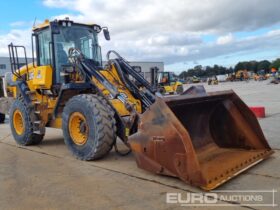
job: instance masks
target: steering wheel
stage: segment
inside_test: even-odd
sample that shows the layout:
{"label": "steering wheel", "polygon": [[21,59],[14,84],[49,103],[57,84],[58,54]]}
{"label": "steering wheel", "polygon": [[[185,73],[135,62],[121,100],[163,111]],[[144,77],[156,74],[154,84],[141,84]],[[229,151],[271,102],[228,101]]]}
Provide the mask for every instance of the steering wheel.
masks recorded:
{"label": "steering wheel", "polygon": [[70,63],[75,64],[79,63],[84,60],[85,56],[83,54],[79,49],[75,48],[73,48],[73,47],[69,49],[68,52],[68,58]]}

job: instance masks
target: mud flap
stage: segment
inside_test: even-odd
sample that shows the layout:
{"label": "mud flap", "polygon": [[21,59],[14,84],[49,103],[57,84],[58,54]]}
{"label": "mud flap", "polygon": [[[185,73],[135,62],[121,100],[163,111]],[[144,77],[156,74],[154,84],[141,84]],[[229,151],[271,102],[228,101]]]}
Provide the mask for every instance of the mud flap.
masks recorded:
{"label": "mud flap", "polygon": [[138,132],[129,137],[129,142],[135,155],[138,166],[143,169],[160,174],[177,177],[190,184],[209,190],[213,189],[240,173],[263,160],[273,153],[266,140],[255,116],[243,101],[232,91],[217,92],[204,94],[189,94],[165,98],[157,98],[155,103],[140,116],[140,120]]}

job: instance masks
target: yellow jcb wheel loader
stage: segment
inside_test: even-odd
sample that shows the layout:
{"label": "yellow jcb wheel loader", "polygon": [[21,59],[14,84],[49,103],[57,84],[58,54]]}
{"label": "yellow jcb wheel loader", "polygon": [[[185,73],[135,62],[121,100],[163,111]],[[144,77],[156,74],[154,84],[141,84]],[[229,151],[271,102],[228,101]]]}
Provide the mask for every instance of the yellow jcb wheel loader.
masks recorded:
{"label": "yellow jcb wheel loader", "polygon": [[[209,190],[213,189],[233,177],[271,155],[272,151],[267,142],[256,118],[244,102],[232,91],[206,93],[202,86],[192,87],[180,95],[165,98],[155,91],[153,87],[117,53],[113,51],[107,52],[108,64],[102,68],[101,52],[98,42],[98,34],[103,30],[106,40],[110,39],[108,28],[93,24],[82,24],[66,19],[62,20],[47,21],[33,28],[32,41],[33,54],[37,55],[30,64],[18,62],[19,49],[25,51],[24,47],[10,44],[9,48],[13,77],[8,86],[9,92],[13,99],[9,114],[11,130],[14,138],[18,144],[23,145],[39,144],[43,139],[46,127],[62,128],[65,143],[74,156],[83,160],[94,160],[104,157],[112,148],[116,141],[117,135],[132,150],[135,155],[138,166],[143,169],[160,174],[177,177],[187,183]],[[115,58],[110,58],[113,53]]]}
{"label": "yellow jcb wheel loader", "polygon": [[157,76],[155,84],[158,90],[161,94],[182,94],[184,90],[183,88],[183,84],[179,81],[176,80],[173,72],[158,72],[156,76]]}

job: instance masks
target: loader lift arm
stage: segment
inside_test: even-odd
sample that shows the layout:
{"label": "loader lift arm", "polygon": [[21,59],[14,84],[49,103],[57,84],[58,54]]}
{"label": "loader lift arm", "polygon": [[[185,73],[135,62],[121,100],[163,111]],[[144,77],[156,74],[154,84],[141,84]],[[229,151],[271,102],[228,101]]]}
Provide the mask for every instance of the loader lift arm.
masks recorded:
{"label": "loader lift arm", "polygon": [[[108,51],[107,56],[109,63],[115,65],[115,66],[122,81],[133,95],[136,98],[142,101],[144,110],[145,110],[151,105],[155,102],[155,91],[153,87],[137,72],[130,66],[128,62],[115,51]],[[82,53],[80,51],[78,56],[74,59],[73,64],[78,64],[80,70],[85,77],[87,82],[92,82],[91,78],[93,77],[106,87],[106,88],[111,94],[113,98],[121,97],[116,88],[110,83],[107,80],[99,71],[98,67],[94,65],[94,63],[89,59],[85,59]],[[110,53],[114,53],[117,57],[117,59],[109,59]],[[71,55],[74,50],[79,51],[78,49],[69,49],[69,57],[73,57]],[[137,81],[137,85],[128,77],[130,76]],[[142,91],[138,86],[146,88]]]}
{"label": "loader lift arm", "polygon": [[[141,74],[140,74],[130,66],[128,62],[115,51],[109,51],[107,54],[107,58],[109,61],[109,63],[114,63],[120,76],[122,81],[126,86],[132,93],[134,96],[142,101],[145,109],[147,108],[155,102],[155,94],[156,90],[150,85],[150,83],[145,80]],[[111,52],[117,56],[117,59],[110,60],[110,56]],[[137,84],[130,79],[129,76],[130,76],[136,80]],[[139,89],[138,85],[139,86],[146,88],[144,89]]]}

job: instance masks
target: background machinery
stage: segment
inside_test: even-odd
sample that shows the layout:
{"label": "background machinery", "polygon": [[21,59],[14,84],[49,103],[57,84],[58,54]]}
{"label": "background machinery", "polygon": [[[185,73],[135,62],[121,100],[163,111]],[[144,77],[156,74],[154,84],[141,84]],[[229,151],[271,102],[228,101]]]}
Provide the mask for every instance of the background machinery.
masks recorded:
{"label": "background machinery", "polygon": [[217,76],[213,76],[207,79],[209,80],[207,81],[208,85],[218,85],[219,81],[218,82]]}
{"label": "background machinery", "polygon": [[249,74],[247,70],[238,70],[235,75],[235,80],[241,81],[245,81],[249,80]]}
{"label": "background machinery", "polygon": [[[4,97],[4,93],[3,82],[2,78],[0,77],[0,100],[1,98],[2,97]],[[1,113],[1,103],[2,105],[1,100],[0,101],[0,123],[0,124],[3,123],[4,123],[5,119],[5,114],[3,113]]]}
{"label": "background machinery", "polygon": [[254,76],[254,80],[256,81],[260,81],[267,80],[269,77],[268,73],[267,75],[265,71],[266,70],[259,70]]}
{"label": "background machinery", "polygon": [[98,42],[97,35],[103,30],[106,40],[110,39],[108,29],[95,24],[82,24],[67,19],[63,20],[46,21],[42,24],[34,27],[32,36],[33,62],[22,67],[18,62],[18,50],[26,51],[24,47],[10,44],[9,48],[13,77],[8,86],[9,94],[14,99],[9,112],[11,131],[16,142],[21,145],[28,145],[39,144],[43,139],[46,127],[62,128],[65,143],[74,156],[83,160],[93,160],[101,158],[107,154],[116,143],[117,136],[132,150],[136,158],[137,163],[140,168],[156,173],[177,177],[187,183],[209,190],[215,188],[229,179],[266,158],[272,153],[255,116],[241,99],[232,91],[206,93],[202,86],[191,87],[182,94],[171,97],[163,97],[136,71],[118,53],[111,51],[107,52],[108,65],[102,67],[101,51]]}
{"label": "background machinery", "polygon": [[200,78],[199,78],[195,76],[194,75],[191,79],[191,82],[194,83],[199,83],[200,82]]}
{"label": "background machinery", "polygon": [[13,93],[11,92],[12,88],[8,86],[8,83],[11,82],[12,78],[12,74],[11,72],[7,72],[3,78],[0,78],[0,124],[5,122],[5,115],[7,115],[9,114],[9,110],[13,102],[14,102]]}
{"label": "background machinery", "polygon": [[182,82],[178,81],[175,76],[173,72],[158,72],[155,74],[156,78],[151,80],[153,81],[152,83],[157,89],[160,93],[165,94],[180,94],[184,91]]}

